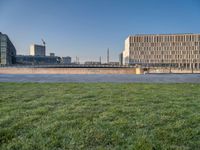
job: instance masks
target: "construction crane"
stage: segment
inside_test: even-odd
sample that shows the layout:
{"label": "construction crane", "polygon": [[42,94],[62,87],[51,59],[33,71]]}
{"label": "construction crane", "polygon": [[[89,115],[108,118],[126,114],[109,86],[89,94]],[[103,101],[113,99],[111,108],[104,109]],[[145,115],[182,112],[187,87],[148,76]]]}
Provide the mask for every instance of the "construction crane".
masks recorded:
{"label": "construction crane", "polygon": [[46,46],[46,42],[42,39],[41,39],[43,43],[44,46]]}

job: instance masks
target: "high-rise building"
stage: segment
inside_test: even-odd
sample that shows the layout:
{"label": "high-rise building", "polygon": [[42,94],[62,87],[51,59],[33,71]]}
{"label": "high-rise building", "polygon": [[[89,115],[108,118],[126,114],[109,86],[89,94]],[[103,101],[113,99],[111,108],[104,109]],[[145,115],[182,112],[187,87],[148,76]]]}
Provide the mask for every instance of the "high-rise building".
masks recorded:
{"label": "high-rise building", "polygon": [[14,46],[7,35],[6,34],[2,34],[0,31],[0,64],[3,65],[10,65],[14,63],[15,63],[16,50]]}
{"label": "high-rise building", "polygon": [[46,47],[44,45],[40,45],[34,44],[30,46],[30,55],[35,56],[45,56],[46,51]]}
{"label": "high-rise building", "polygon": [[148,66],[169,66],[182,68],[195,69],[200,69],[200,34],[154,34],[140,35],[141,34],[137,35],[129,36],[125,41],[125,47],[123,53],[123,64],[137,65]]}

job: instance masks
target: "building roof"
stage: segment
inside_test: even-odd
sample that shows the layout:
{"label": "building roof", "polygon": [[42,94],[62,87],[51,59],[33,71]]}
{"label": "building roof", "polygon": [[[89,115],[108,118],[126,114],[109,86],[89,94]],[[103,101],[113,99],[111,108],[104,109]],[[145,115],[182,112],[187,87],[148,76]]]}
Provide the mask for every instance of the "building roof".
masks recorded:
{"label": "building roof", "polygon": [[170,33],[168,34],[141,34],[129,35],[129,37],[132,36],[160,36],[163,35],[161,36],[170,35],[200,35],[200,33]]}

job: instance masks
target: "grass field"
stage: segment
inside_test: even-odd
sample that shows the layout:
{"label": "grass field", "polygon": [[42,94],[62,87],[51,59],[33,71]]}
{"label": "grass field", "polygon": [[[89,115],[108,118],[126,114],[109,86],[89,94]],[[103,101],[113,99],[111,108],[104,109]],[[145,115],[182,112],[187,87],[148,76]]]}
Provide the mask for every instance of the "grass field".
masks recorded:
{"label": "grass field", "polygon": [[140,150],[145,149],[149,150],[158,149],[200,149],[200,84],[125,84],[103,83],[10,83],[0,83],[0,149],[25,149],[29,150],[61,149],[135,149]]}

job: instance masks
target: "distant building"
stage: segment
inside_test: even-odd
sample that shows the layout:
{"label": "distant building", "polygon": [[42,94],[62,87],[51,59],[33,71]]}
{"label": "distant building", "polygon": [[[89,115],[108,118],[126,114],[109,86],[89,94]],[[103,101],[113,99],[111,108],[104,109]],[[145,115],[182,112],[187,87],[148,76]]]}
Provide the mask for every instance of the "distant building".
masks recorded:
{"label": "distant building", "polygon": [[109,66],[110,65],[116,66],[114,65],[118,66],[119,64],[119,62],[109,62]]}
{"label": "distant building", "polygon": [[123,53],[120,53],[119,56],[119,65],[123,65]]}
{"label": "distant building", "polygon": [[123,53],[123,64],[137,65],[146,66],[151,66],[155,67],[160,66],[169,66],[182,68],[193,69],[191,68],[200,69],[200,34],[148,34],[146,35],[137,35],[129,36],[125,41],[125,47]]}
{"label": "distant building", "polygon": [[101,62],[97,61],[87,61],[83,64],[88,65],[101,65]]}
{"label": "distant building", "polygon": [[54,56],[55,57],[51,56],[39,56],[23,55],[17,55],[16,58],[16,64],[21,65],[19,64],[24,65],[47,65],[60,64],[60,57]]}
{"label": "distant building", "polygon": [[71,57],[67,56],[68,57],[62,57],[61,59],[61,63],[64,64],[71,64]]}
{"label": "distant building", "polygon": [[35,56],[45,56],[46,52],[46,47],[42,45],[38,45],[34,44],[30,46],[30,55]]}
{"label": "distant building", "polygon": [[50,53],[50,56],[54,57],[55,55],[55,53]]}
{"label": "distant building", "polygon": [[14,63],[15,63],[16,50],[14,46],[7,35],[6,34],[2,34],[0,31],[0,64],[3,65],[10,65]]}

